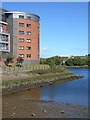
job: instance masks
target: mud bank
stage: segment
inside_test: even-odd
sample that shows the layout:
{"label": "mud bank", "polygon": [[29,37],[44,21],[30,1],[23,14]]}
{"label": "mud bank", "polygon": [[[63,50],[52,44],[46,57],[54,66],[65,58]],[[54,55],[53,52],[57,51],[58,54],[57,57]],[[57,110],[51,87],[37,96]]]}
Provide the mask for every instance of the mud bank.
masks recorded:
{"label": "mud bank", "polygon": [[36,75],[35,77],[27,77],[29,78],[25,77],[27,78],[24,77],[24,79],[22,78],[19,79],[19,78],[15,80],[15,79],[10,80],[3,82],[2,91],[3,96],[5,94],[10,94],[8,93],[14,94],[16,92],[28,89],[31,89],[37,87],[41,87],[55,84],[62,83],[63,83],[77,79],[81,78],[84,76],[80,76],[70,73],[61,73],[63,74],[59,73],[55,73],[55,74],[40,76]]}
{"label": "mud bank", "polygon": [[[65,103],[67,104],[63,103],[59,103],[52,101],[44,101],[37,99],[39,98],[35,99],[31,97],[33,96],[28,95],[28,99],[27,97],[23,97],[23,100],[22,97],[21,93],[16,93],[12,95],[13,94],[11,94],[3,96],[2,112],[3,114],[2,113],[3,118],[87,118],[88,116],[88,107],[80,105],[76,105]],[[26,96],[27,95],[23,93],[23,95],[24,95]]]}

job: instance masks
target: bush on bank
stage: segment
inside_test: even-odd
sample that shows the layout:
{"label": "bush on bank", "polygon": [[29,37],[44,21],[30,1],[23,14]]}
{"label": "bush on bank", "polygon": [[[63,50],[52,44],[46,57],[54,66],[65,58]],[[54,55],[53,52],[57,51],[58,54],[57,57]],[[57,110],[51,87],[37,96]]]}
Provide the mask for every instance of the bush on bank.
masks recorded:
{"label": "bush on bank", "polygon": [[43,74],[54,73],[67,72],[67,70],[66,69],[58,68],[51,68],[47,69],[43,69],[39,70],[28,71],[27,74],[32,74],[30,73],[34,74],[38,74],[42,75]]}

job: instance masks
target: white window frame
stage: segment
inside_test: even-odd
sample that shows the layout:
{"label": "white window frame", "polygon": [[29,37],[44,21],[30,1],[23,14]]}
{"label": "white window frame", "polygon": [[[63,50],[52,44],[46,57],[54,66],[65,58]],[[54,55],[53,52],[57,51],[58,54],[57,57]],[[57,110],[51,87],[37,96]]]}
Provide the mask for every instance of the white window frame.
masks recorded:
{"label": "white window frame", "polygon": [[19,50],[24,50],[24,46],[19,46]]}
{"label": "white window frame", "polygon": [[[24,42],[24,39],[22,38],[19,38],[19,43],[20,42]],[[21,39],[21,41],[20,40]]]}
{"label": "white window frame", "polygon": [[[31,46],[30,49],[26,49],[29,50],[31,50]],[[29,46],[26,47],[29,48]]]}
{"label": "white window frame", "polygon": [[30,55],[30,57],[26,57],[28,58],[31,58],[31,55],[32,54],[27,54],[27,56]]}
{"label": "white window frame", "polygon": [[31,43],[31,39],[27,39],[27,43]]}
{"label": "white window frame", "polygon": [[24,54],[19,54],[19,58],[20,57],[24,58]]}
{"label": "white window frame", "polygon": [[29,31],[27,31],[27,35],[31,35],[31,32]]}

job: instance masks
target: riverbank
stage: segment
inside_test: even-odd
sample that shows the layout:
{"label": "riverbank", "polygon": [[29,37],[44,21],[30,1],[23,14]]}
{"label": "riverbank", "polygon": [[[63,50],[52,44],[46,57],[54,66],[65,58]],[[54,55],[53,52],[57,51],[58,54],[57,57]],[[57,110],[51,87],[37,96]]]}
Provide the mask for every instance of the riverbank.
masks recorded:
{"label": "riverbank", "polygon": [[84,76],[79,76],[74,74],[70,72],[65,69],[61,69],[53,68],[55,69],[41,70],[40,71],[38,70],[29,72],[21,74],[20,73],[18,74],[11,74],[7,75],[9,74],[4,75],[6,74],[3,75],[2,90],[3,95],[6,94],[11,93],[13,94],[14,92],[23,91],[21,90],[31,89],[37,87],[41,87],[45,86],[50,85],[61,83],[62,83],[70,81],[81,78]]}
{"label": "riverbank", "polygon": [[[14,93],[11,90],[11,93],[2,96],[2,117],[5,118],[26,118],[26,119],[31,118],[77,118],[88,118],[88,107],[83,105],[82,103],[83,99],[87,101],[83,98],[87,96],[81,93],[85,93],[85,91],[83,92],[84,87],[82,87],[84,85],[85,85],[86,80],[85,80],[86,78],[84,73],[82,74],[79,73],[79,69],[77,69],[77,74],[84,75],[84,78],[82,79],[76,80],[74,79],[75,81],[65,83],[65,84],[52,85],[52,84],[49,80],[53,80],[51,81],[55,80],[55,83],[53,83],[54,84],[56,84],[62,80],[57,78],[57,83],[54,76],[56,76],[56,74],[58,74],[59,77],[62,78],[63,82],[65,82],[65,79],[63,78],[66,78],[66,82],[68,77],[75,76],[75,74],[73,74],[67,71],[59,72],[61,73],[50,73],[41,75],[41,71],[40,74],[26,73],[22,74],[22,78],[28,77],[32,77],[31,78],[36,77],[45,76],[45,77],[51,75],[49,76],[53,76],[48,80],[48,79],[47,79],[43,81],[47,81],[49,86],[43,87],[42,83],[40,87],[40,83],[38,88],[32,88],[33,85],[30,83],[30,85],[32,86],[28,86],[25,91],[25,89],[21,91],[20,89],[18,92]],[[17,74],[16,79],[20,78],[21,74]],[[3,81],[6,82],[9,78],[11,74],[6,76],[7,78],[8,79]],[[80,104],[79,102],[69,102],[72,101],[74,101],[72,100],[78,101],[80,100]],[[15,80],[15,76],[14,74],[11,76],[14,76],[13,80],[11,80],[11,81]],[[68,102],[67,97],[71,101]],[[34,83],[35,82],[39,82],[35,79]],[[59,101],[57,101],[57,96],[59,99]],[[80,84],[81,84],[81,88],[80,89]],[[29,78],[29,83],[30,81],[30,79],[30,78]],[[34,85],[34,87],[36,87],[35,84]],[[67,93],[71,92],[70,93],[70,94]],[[63,100],[60,99],[64,98],[63,99]],[[42,81],[44,80],[39,80]],[[67,76],[66,74],[67,72]],[[70,80],[69,78],[68,80]],[[77,93],[77,97],[76,95]],[[72,98],[71,96],[72,94]],[[50,100],[49,98],[50,96]],[[69,73],[71,74],[68,74]],[[33,89],[30,89],[31,88]],[[81,100],[80,99],[81,98]]]}
{"label": "riverbank", "polygon": [[90,66],[86,66],[88,65],[84,66],[63,66],[66,68],[90,68]]}

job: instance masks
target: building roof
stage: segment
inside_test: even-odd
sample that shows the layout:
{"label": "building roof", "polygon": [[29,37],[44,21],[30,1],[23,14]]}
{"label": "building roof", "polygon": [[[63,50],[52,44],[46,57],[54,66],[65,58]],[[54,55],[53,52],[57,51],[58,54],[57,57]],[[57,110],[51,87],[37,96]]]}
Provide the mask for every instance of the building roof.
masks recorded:
{"label": "building roof", "polygon": [[18,14],[18,13],[22,14],[26,14],[35,16],[39,18],[40,20],[40,17],[38,15],[30,13],[24,12],[17,12],[19,11],[15,12],[11,11],[13,12],[8,11],[10,12],[5,12],[5,14]]}
{"label": "building roof", "polygon": [[0,8],[0,10],[7,12],[9,12],[9,11],[2,8]]}
{"label": "building roof", "polygon": [[7,23],[3,21],[0,21],[1,24],[3,24],[7,25]]}

